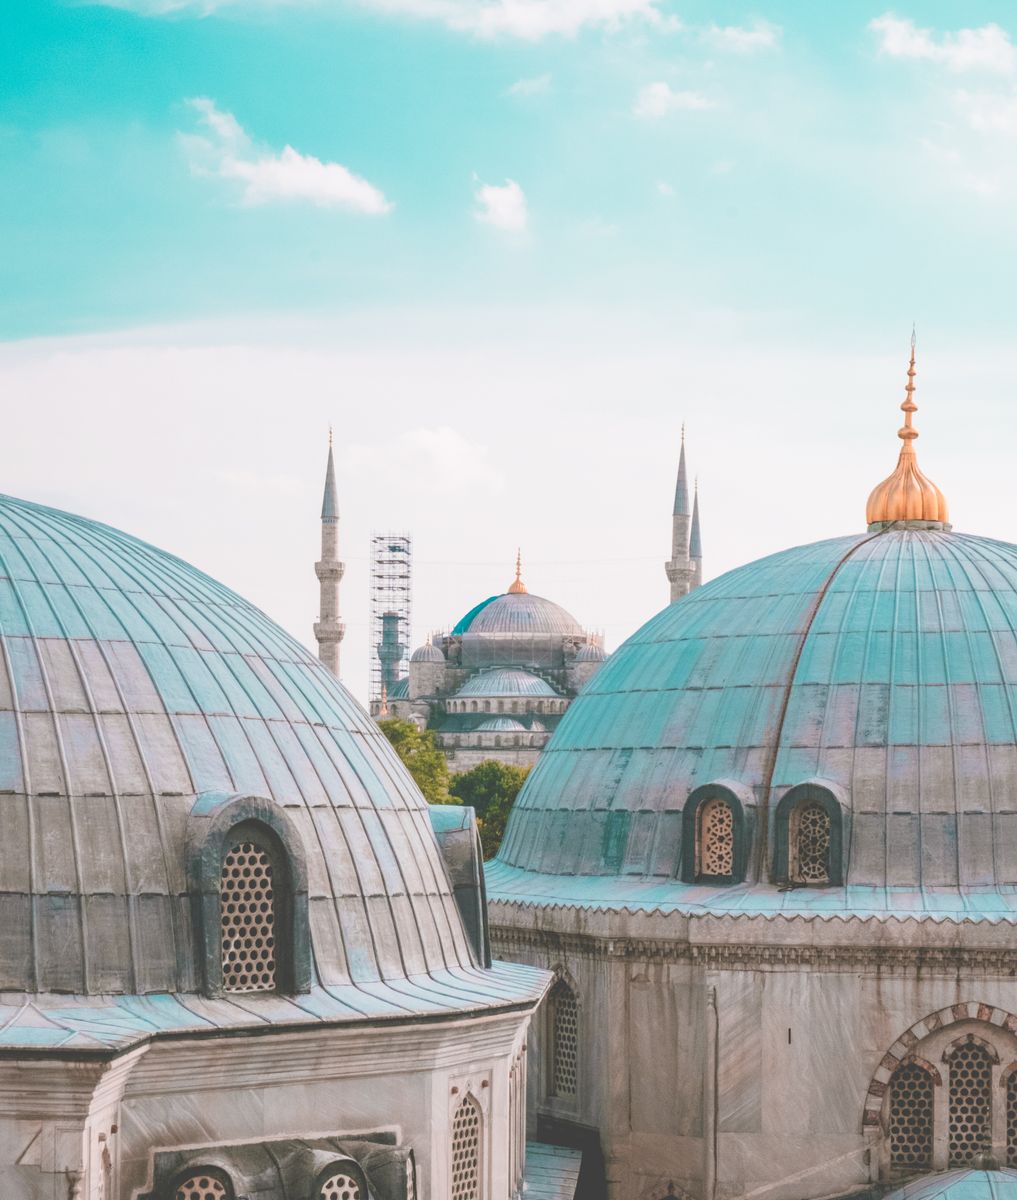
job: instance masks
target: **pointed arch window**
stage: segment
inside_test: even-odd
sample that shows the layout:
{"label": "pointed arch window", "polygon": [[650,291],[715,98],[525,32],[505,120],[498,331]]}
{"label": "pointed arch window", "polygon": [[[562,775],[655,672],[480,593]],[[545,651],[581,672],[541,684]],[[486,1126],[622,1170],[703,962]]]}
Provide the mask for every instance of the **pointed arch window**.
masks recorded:
{"label": "pointed arch window", "polygon": [[722,880],[732,880],[734,873],[734,814],[730,805],[721,797],[715,796],[698,807],[698,824],[696,874],[697,879]]}
{"label": "pointed arch window", "polygon": [[481,1160],[483,1116],[479,1104],[471,1095],[466,1094],[456,1108],[452,1123],[451,1156],[450,1200],[481,1200]]}
{"label": "pointed arch window", "polygon": [[928,1068],[914,1061],[901,1063],[894,1072],[889,1084],[889,1134],[891,1167],[896,1168],[932,1168],[934,1133],[934,1077]]}
{"label": "pointed arch window", "polygon": [[970,1036],[948,1050],[949,1072],[949,1163],[951,1167],[969,1165],[978,1153],[992,1152],[992,1070],[999,1057],[979,1039]]}
{"label": "pointed arch window", "polygon": [[559,978],[550,993],[548,1007],[549,1052],[548,1059],[549,1081],[548,1091],[550,1096],[572,1100],[577,1094],[579,1032],[579,1009],[575,991],[564,978]]}

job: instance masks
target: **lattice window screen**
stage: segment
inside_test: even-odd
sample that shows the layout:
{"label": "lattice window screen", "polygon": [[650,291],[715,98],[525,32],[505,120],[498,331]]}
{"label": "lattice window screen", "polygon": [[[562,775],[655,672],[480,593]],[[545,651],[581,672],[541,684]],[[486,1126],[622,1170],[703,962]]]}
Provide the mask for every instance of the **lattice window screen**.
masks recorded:
{"label": "lattice window screen", "polygon": [[795,866],[794,877],[799,883],[825,883],[829,881],[830,867],[831,823],[829,815],[819,803],[805,803],[795,813],[794,832]]}
{"label": "lattice window screen", "polygon": [[325,1179],[321,1186],[319,1193],[319,1200],[362,1200],[362,1192],[358,1181],[352,1176],[340,1170]]}
{"label": "lattice window screen", "polygon": [[907,1063],[897,1068],[890,1081],[889,1126],[891,1165],[895,1167],[931,1167],[933,1146],[933,1105],[934,1085],[931,1075],[916,1063]]}
{"label": "lattice window screen", "polygon": [[272,861],[265,849],[252,840],[233,845],[223,861],[221,891],[223,989],[232,992],[271,991],[278,985],[275,940],[275,902]]}
{"label": "lattice window screen", "polygon": [[552,1014],[551,1096],[575,1096],[577,1089],[578,1029],[578,1005],[573,991],[564,980],[559,980],[552,993]]}
{"label": "lattice window screen", "polygon": [[987,1050],[976,1043],[972,1042],[960,1046],[950,1059],[949,1166],[967,1165],[978,1152],[991,1150],[992,1059]]}
{"label": "lattice window screen", "polygon": [[451,1189],[450,1200],[481,1200],[480,1176],[481,1114],[479,1107],[471,1097],[465,1096],[457,1108],[453,1119],[452,1138]]}
{"label": "lattice window screen", "polygon": [[1006,1096],[1007,1152],[1007,1164],[1012,1167],[1017,1165],[1017,1069],[1012,1069],[1007,1081]]}
{"label": "lattice window screen", "polygon": [[700,810],[700,835],[698,875],[710,877],[729,877],[733,875],[734,831],[733,814],[730,805],[716,797],[706,802]]}
{"label": "lattice window screen", "polygon": [[196,1173],[185,1180],[177,1186],[175,1200],[226,1200],[228,1193],[226,1187],[216,1178]]}

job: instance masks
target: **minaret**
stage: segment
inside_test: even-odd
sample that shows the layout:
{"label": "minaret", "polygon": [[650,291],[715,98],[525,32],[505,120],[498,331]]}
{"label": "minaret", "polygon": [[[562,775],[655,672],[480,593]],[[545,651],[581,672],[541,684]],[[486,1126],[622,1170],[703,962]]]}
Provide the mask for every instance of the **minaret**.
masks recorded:
{"label": "minaret", "polygon": [[314,635],[318,644],[319,659],[338,678],[340,674],[340,645],[346,628],[340,617],[339,599],[340,584],[346,565],[338,559],[339,514],[331,428],[330,427],[327,466],[321,514],[321,559],[315,565],[315,572],[320,584],[319,620],[314,624]]}
{"label": "minaret", "polygon": [[670,599],[673,603],[687,594],[693,586],[694,571],[690,558],[690,513],[685,448],[685,432],[683,424],[682,430],[680,454],[674,502],[672,529],[672,557],[665,565],[665,571],[670,584]]}
{"label": "minaret", "polygon": [[690,585],[690,591],[702,585],[702,547],[699,510],[698,485],[698,480],[695,486],[689,545],[689,557],[692,570],[692,581]]}

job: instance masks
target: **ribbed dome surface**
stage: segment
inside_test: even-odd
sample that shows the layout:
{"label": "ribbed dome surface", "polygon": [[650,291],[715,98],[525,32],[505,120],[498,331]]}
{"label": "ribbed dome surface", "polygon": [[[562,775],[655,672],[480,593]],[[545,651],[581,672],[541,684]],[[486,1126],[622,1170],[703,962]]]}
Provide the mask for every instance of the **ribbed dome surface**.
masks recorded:
{"label": "ribbed dome surface", "polygon": [[[518,798],[490,884],[491,895],[558,894],[566,885],[548,880],[547,887],[508,868],[566,876],[615,876],[618,896],[626,890],[622,880],[675,880],[681,834],[681,811],[692,788],[725,778],[751,790],[773,833],[774,805],[789,787],[814,779],[829,781],[846,797],[845,887],[837,903],[850,906],[860,889],[906,888],[916,908],[936,907],[930,890],[955,888],[1011,896],[1017,883],[1017,547],[966,534],[903,529],[826,541],[777,554],[716,579],[660,613],[612,655],[568,711]],[[746,886],[684,888],[699,904],[723,906]],[[833,904],[822,891],[794,893],[780,904]],[[893,907],[893,896],[869,893],[865,906]],[[773,890],[765,873],[754,889]],[[607,880],[596,895],[609,899]]]}
{"label": "ribbed dome surface", "polygon": [[481,672],[471,677],[456,693],[456,698],[471,697],[519,697],[524,696],[553,697],[558,695],[548,682],[541,678],[523,670],[512,668],[506,668]]}
{"label": "ribbed dome surface", "polygon": [[446,660],[440,649],[432,643],[428,642],[417,648],[412,654],[409,661],[412,662],[431,662],[442,663]]}
{"label": "ribbed dome surface", "polygon": [[507,593],[483,605],[465,628],[466,636],[481,634],[577,635],[583,632],[574,617],[558,605],[548,599],[525,592],[517,593]]}
{"label": "ribbed dome surface", "polygon": [[[198,793],[243,793],[274,799],[298,830],[307,859],[315,985],[341,987],[472,966],[471,956],[422,797],[385,740],[359,706],[317,660],[249,603],[186,563],[109,527],[10,498],[0,498],[0,988],[6,991],[93,993],[194,992],[196,961],[187,879],[186,823]],[[362,1012],[392,1008],[369,996]],[[222,1003],[208,1020],[225,1019]],[[312,1016],[292,1007],[289,1019]]]}

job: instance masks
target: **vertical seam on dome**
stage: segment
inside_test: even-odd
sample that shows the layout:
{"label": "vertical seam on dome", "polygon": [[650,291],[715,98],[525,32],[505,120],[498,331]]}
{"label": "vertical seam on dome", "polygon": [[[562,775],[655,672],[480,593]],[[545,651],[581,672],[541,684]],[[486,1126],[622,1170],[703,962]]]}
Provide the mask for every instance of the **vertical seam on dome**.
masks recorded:
{"label": "vertical seam on dome", "polygon": [[774,774],[780,753],[784,727],[790,700],[802,654],[818,612],[834,580],[845,563],[862,547],[881,535],[877,532],[862,538],[851,546],[836,563],[814,598],[797,645],[782,699],[773,742],[773,749],[768,759],[763,777],[760,804],[761,809],[759,825],[760,831],[756,867],[756,876],[760,881],[771,876],[769,864],[769,821],[770,799]]}

